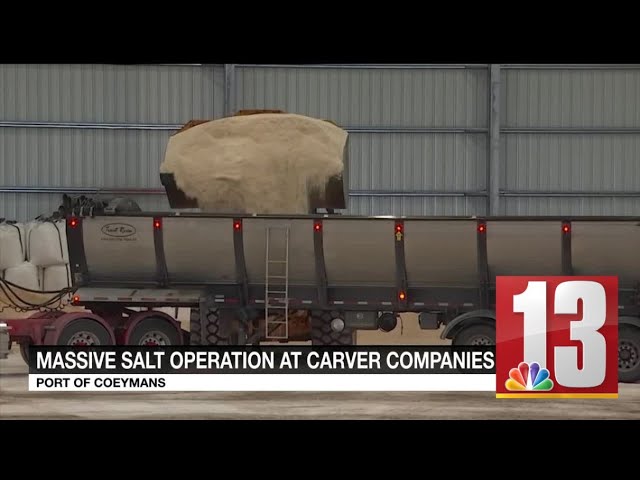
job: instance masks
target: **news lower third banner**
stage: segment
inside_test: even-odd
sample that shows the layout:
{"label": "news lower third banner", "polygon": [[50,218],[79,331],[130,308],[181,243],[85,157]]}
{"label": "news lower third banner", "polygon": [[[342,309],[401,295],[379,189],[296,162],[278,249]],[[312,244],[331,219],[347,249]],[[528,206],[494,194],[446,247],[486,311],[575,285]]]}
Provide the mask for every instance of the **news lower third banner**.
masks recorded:
{"label": "news lower third banner", "polygon": [[478,391],[495,392],[495,346],[294,346],[139,347],[87,347],[31,346],[29,358],[29,391],[155,391],[174,392],[203,391],[233,392],[244,391]]}

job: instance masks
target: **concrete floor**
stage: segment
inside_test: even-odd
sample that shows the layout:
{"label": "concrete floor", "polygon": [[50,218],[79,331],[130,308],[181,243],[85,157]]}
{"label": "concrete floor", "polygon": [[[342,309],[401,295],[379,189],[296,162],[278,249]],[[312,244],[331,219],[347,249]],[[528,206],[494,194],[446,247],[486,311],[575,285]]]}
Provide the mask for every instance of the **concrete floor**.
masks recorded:
{"label": "concrete floor", "polygon": [[160,394],[138,393],[52,393],[27,391],[27,370],[18,352],[13,351],[8,360],[0,360],[0,419],[284,419],[566,419],[640,419],[640,384],[620,385],[620,398],[616,400],[497,400],[492,393],[248,393],[174,393]]}
{"label": "concrete floor", "polygon": [[621,384],[619,400],[499,400],[491,393],[236,393],[73,393],[28,392],[27,369],[15,347],[7,360],[0,360],[0,419],[625,419],[640,419],[640,383],[632,385]]}

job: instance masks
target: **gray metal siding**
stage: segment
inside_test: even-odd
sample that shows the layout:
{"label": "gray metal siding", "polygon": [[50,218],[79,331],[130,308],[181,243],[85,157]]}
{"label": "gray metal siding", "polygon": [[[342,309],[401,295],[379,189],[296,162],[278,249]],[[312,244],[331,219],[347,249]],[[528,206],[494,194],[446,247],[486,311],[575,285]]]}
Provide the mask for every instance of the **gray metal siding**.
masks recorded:
{"label": "gray metal siding", "polygon": [[[372,192],[374,196],[362,194],[350,197],[348,213],[367,215],[469,215],[486,213],[486,201],[482,197],[464,198],[460,196],[419,196],[429,191],[458,193],[486,190],[487,147],[486,134],[481,131],[487,128],[487,103],[488,73],[486,68],[324,68],[241,66],[236,71],[236,109],[277,109],[331,120],[350,131],[350,190],[357,192]],[[441,133],[429,129],[447,129],[448,133]],[[375,132],[360,133],[373,128]],[[418,129],[410,134],[405,131]]]}
{"label": "gray metal siding", "polygon": [[486,189],[486,165],[487,149],[486,136],[482,134],[412,134],[408,133],[362,134],[351,134],[349,159],[350,185],[351,190],[404,191],[441,191],[460,192]]}
{"label": "gray metal siding", "polygon": [[519,198],[504,198],[504,214],[508,215],[523,216],[549,215],[554,216],[577,216],[581,215],[594,216],[609,216],[613,215],[620,216],[640,216],[639,198],[568,198],[546,197],[542,196],[534,198],[525,197]]}
{"label": "gray metal siding", "polygon": [[[58,209],[62,202],[62,194],[44,193],[0,193],[0,218],[6,218],[11,220],[28,221],[40,215],[49,215]],[[150,211],[169,211],[169,207],[168,202],[164,196],[160,195],[127,195],[138,203],[143,210]],[[96,199],[101,197],[99,195],[95,195]]]}
{"label": "gray metal siding", "polygon": [[343,69],[238,67],[236,74],[236,105],[238,109],[281,109],[290,113],[298,113],[331,120],[343,127],[367,126],[392,127],[487,127],[487,71],[482,69]]}
{"label": "gray metal siding", "polygon": [[220,67],[138,65],[63,65],[0,65],[0,120],[11,121],[128,123],[179,124],[194,119],[207,119],[222,116],[224,70]]}
{"label": "gray metal siding", "polygon": [[485,198],[467,197],[393,197],[349,197],[349,213],[356,215],[404,215],[409,216],[413,215],[420,216],[461,216],[484,215],[486,211],[486,202]]}
{"label": "gray metal siding", "polygon": [[0,163],[1,184],[15,186],[105,187],[136,188],[160,187],[159,166],[163,159],[170,132],[153,130],[128,130],[7,128],[0,130],[0,155],[4,161]]}
{"label": "gray metal siding", "polygon": [[[331,120],[350,131],[350,213],[368,215],[487,215],[487,199],[482,192],[498,190],[487,183],[490,72],[486,66],[236,66],[234,75],[225,76],[224,66],[170,65],[0,65],[0,186],[122,188],[160,188],[158,169],[173,127],[194,119],[221,118],[226,102],[232,109],[273,108]],[[640,215],[640,197],[626,196],[640,192],[640,66],[503,66],[500,77],[499,213],[513,215]],[[56,209],[61,200],[61,193],[0,193],[0,217],[27,219]],[[143,209],[160,210],[169,208],[163,195],[136,195]],[[17,127],[6,122],[44,123],[50,128]]]}
{"label": "gray metal siding", "polygon": [[543,135],[511,134],[503,137],[501,157],[505,159],[503,185],[506,190],[586,192],[640,192],[640,135],[591,134],[587,135],[569,134],[547,134]]}
{"label": "gray metal siding", "polygon": [[[160,188],[158,168],[163,159],[167,141],[172,130],[150,128],[183,124],[192,119],[210,119],[222,116],[224,101],[224,69],[219,66],[155,65],[0,65],[0,122],[25,122],[27,126],[18,128],[0,125],[0,186],[114,188]],[[0,217],[27,220],[41,214],[47,214],[58,208],[63,195],[50,193],[0,193]],[[143,209],[168,210],[168,202],[161,195],[134,195]],[[91,128],[70,128],[70,124],[91,124]],[[47,128],[33,128],[32,123],[48,124]]]}
{"label": "gray metal siding", "polygon": [[502,71],[501,113],[503,127],[640,127],[640,69],[636,70],[553,70],[511,69]]}
{"label": "gray metal siding", "polygon": [[[501,189],[508,195],[501,198],[502,213],[512,215],[640,215],[640,68],[631,66],[604,68],[587,67],[579,68],[519,67],[502,70],[501,103]],[[559,191],[566,195],[558,196]]]}

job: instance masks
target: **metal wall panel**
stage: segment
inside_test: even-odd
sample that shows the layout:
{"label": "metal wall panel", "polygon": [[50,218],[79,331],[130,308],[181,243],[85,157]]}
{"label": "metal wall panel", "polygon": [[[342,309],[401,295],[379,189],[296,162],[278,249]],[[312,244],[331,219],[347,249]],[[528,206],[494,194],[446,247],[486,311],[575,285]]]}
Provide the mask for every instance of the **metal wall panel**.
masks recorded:
{"label": "metal wall panel", "polygon": [[[279,109],[334,121],[344,128],[353,128],[350,138],[350,189],[357,191],[374,191],[376,196],[351,196],[347,213],[367,215],[468,215],[485,213],[486,201],[481,197],[466,198],[460,197],[381,196],[385,192],[418,191],[459,192],[486,190],[487,146],[485,133],[390,133],[398,130],[415,128],[482,129],[487,127],[488,70],[484,69],[366,68],[308,68],[244,66],[236,70],[236,109]],[[356,129],[374,127],[378,133],[357,133]]]}
{"label": "metal wall panel", "polygon": [[640,69],[609,69],[584,69],[510,69],[502,71],[501,110],[502,125],[506,127],[640,127]]}
{"label": "metal wall panel", "polygon": [[[170,130],[105,129],[103,124],[126,124],[136,128],[136,124],[161,125],[183,124],[190,120],[222,117],[224,101],[224,69],[219,66],[169,65],[0,65],[0,122],[52,123],[51,128],[0,127],[0,186],[63,187],[160,188],[158,167],[163,159]],[[0,216],[25,220],[54,211],[61,202],[62,195],[49,193],[2,193],[0,197]],[[134,196],[144,209],[168,209],[168,203],[162,196]],[[58,123],[90,123],[99,128],[57,128]]]}
{"label": "metal wall panel", "polygon": [[[571,67],[516,66],[502,71],[501,82],[501,189],[510,195],[502,197],[501,213],[511,215],[640,215],[640,198],[623,195],[640,191],[640,67],[593,66]],[[564,196],[555,195],[567,192]]]}
{"label": "metal wall panel", "polygon": [[0,130],[0,185],[21,186],[37,186],[145,188],[161,186],[159,179],[159,166],[163,159],[170,132],[153,130],[105,130],[6,128]]}
{"label": "metal wall panel", "polygon": [[487,137],[483,134],[409,134],[405,133],[367,134],[353,133],[350,137],[349,170],[350,188],[354,190],[375,190],[414,191],[423,190],[459,192],[485,190],[486,184]]}
{"label": "metal wall panel", "polygon": [[[489,74],[487,68],[455,66],[373,67],[237,66],[227,77],[222,66],[170,65],[0,65],[0,122],[91,123],[94,128],[18,128],[0,125],[0,186],[160,188],[158,171],[171,130],[153,130],[154,126],[178,125],[191,120],[222,117],[227,91],[230,108],[274,108],[332,120],[350,130],[350,188],[359,194],[350,198],[349,213],[368,215],[486,215],[486,198],[472,193],[487,190]],[[500,76],[500,213],[512,215],[611,215],[640,214],[640,197],[622,198],[620,192],[640,192],[640,66],[541,66],[505,66]],[[60,204],[61,194],[0,193],[0,217],[27,219],[53,210]],[[169,208],[163,196],[136,196],[144,209],[161,210]],[[530,196],[524,191],[588,193],[584,197]],[[106,124],[126,124],[134,129],[113,129]]]}
{"label": "metal wall panel", "polygon": [[586,192],[640,192],[640,135],[591,134],[587,135],[569,134],[550,134],[542,135],[520,134],[511,134],[502,137],[503,178],[501,183],[506,190]]}
{"label": "metal wall panel", "polygon": [[[58,209],[62,203],[62,194],[44,193],[0,193],[0,218],[5,218],[9,220],[26,221],[31,220],[40,215],[50,215]],[[169,211],[169,206],[165,197],[161,195],[130,195],[128,196],[138,203],[143,210],[150,211]],[[93,197],[100,198],[98,195]]]}
{"label": "metal wall panel", "polygon": [[525,197],[517,198],[503,198],[504,208],[504,214],[518,216],[544,216],[548,215],[555,216],[578,216],[582,215],[591,216],[640,216],[640,198],[568,198],[546,197],[529,198]]}
{"label": "metal wall panel", "polygon": [[342,126],[423,127],[487,127],[487,102],[488,74],[486,69],[396,69],[292,68],[238,67],[236,73],[236,105],[238,109],[277,109],[332,120]]}
{"label": "metal wall panel", "polygon": [[485,198],[471,197],[377,197],[349,197],[349,213],[356,215],[383,215],[426,216],[463,216],[486,215],[486,202]]}
{"label": "metal wall panel", "polygon": [[53,64],[49,65],[0,65],[0,120],[11,121],[131,123],[181,124],[193,119],[217,118],[222,115],[224,71],[222,67],[139,65],[87,65],[81,64],[63,65]]}

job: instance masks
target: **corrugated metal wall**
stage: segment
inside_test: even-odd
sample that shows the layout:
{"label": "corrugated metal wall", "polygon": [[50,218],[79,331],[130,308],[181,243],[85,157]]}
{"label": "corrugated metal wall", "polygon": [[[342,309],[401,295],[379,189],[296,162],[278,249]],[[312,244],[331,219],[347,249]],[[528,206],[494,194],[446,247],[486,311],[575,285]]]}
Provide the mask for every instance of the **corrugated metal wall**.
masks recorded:
{"label": "corrugated metal wall", "polygon": [[[0,65],[0,217],[27,219],[56,209],[63,191],[78,189],[128,189],[144,209],[168,209],[157,175],[169,135],[188,120],[216,118],[241,108],[274,108],[334,120],[350,132],[350,213],[420,215],[551,214],[640,215],[640,66],[503,66],[499,68],[479,65],[417,66],[283,66],[245,65],[227,66],[175,65]],[[500,183],[488,180],[493,173]]]}
{"label": "corrugated metal wall", "polygon": [[[0,193],[0,217],[26,219],[52,212],[60,205],[62,196],[58,189],[73,187],[82,188],[161,189],[158,173],[169,135],[179,126],[192,119],[216,118],[222,116],[224,79],[223,66],[45,65],[0,65],[0,183],[1,187],[46,187],[57,193],[30,193],[27,188],[21,193]],[[169,209],[164,196],[151,193],[131,196],[145,209]]]}
{"label": "corrugated metal wall", "polygon": [[501,106],[501,154],[503,199],[501,203],[501,213],[516,215],[526,214],[533,215],[640,215],[640,69],[632,66],[611,66],[604,68],[572,66],[568,68],[525,66],[502,67]]}
{"label": "corrugated metal wall", "polygon": [[467,215],[485,213],[485,200],[481,194],[486,188],[487,146],[486,138],[488,73],[486,67],[442,67],[426,66],[419,68],[322,68],[239,66],[236,72],[236,108],[241,109],[268,108],[333,120],[350,132],[350,213],[368,215]]}

